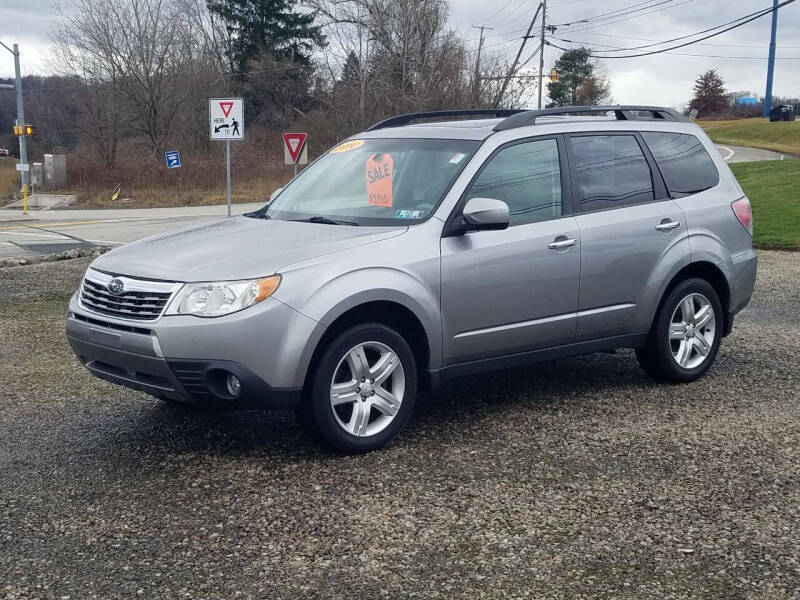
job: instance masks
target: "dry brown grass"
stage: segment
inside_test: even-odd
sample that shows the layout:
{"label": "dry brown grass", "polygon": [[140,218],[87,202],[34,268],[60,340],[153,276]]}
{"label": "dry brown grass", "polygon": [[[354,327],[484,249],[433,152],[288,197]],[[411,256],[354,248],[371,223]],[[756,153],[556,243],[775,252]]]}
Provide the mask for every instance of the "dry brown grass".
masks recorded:
{"label": "dry brown grass", "polygon": [[[69,154],[68,162],[69,192],[77,194],[80,200],[72,206],[76,208],[123,207],[147,207],[222,204],[226,203],[225,144],[213,142],[208,149],[186,149],[177,144],[167,149],[180,151],[182,166],[178,169],[166,170],[164,155],[152,156],[143,152],[141,145],[130,144],[119,149],[116,169],[112,172],[104,169],[89,150],[80,147]],[[277,188],[285,184],[292,177],[292,168],[283,164],[282,143],[279,132],[254,127],[247,130],[248,139],[231,144],[232,202],[263,202]],[[317,154],[331,144],[318,140],[319,146],[312,146],[312,152]],[[120,202],[112,202],[111,197],[117,185],[121,185]]]}
{"label": "dry brown grass", "polygon": [[17,161],[9,158],[0,159],[0,207],[9,202],[11,197],[19,188],[19,174],[15,168]]}

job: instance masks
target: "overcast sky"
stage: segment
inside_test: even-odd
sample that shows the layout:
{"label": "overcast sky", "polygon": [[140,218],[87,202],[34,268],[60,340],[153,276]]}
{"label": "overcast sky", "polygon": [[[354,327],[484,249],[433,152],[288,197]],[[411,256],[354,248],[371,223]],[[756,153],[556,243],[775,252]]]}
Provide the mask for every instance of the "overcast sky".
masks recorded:
{"label": "overcast sky", "polygon": [[[699,56],[665,54],[631,59],[604,59],[600,61],[611,80],[613,97],[616,102],[630,104],[681,105],[689,100],[693,81],[699,73],[714,66],[719,69],[729,91],[747,89],[764,94],[770,23],[768,16],[701,43],[675,51]],[[564,24],[636,5],[646,9],[636,14],[635,7],[617,14],[618,22],[578,24],[560,26],[554,36],[592,45],[599,54],[608,46],[619,48],[641,45],[689,34],[739,17],[772,4],[770,0],[604,0],[549,0],[547,23]],[[487,25],[486,52],[501,52],[512,60],[539,0],[451,0],[450,24],[467,38],[472,48],[477,47],[478,31],[471,25]],[[0,40],[8,45],[20,43],[22,68],[24,74],[43,74],[48,72],[47,62],[50,30],[55,18],[52,0],[0,0]],[[774,91],[775,95],[800,96],[800,1],[779,10],[778,47]],[[0,47],[0,77],[13,75],[13,57]],[[544,64],[548,70],[561,51],[547,47]],[[531,40],[531,45],[524,50],[523,59],[527,58],[536,40]],[[566,48],[575,44],[553,40]],[[537,58],[530,62],[531,67],[538,68]],[[658,2],[662,4],[653,8],[647,7]]]}

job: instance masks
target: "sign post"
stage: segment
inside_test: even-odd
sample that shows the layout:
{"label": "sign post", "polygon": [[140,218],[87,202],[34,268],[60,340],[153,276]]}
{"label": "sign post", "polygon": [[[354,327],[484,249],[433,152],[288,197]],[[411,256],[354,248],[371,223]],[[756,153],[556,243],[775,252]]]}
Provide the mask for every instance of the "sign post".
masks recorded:
{"label": "sign post", "polygon": [[308,160],[307,155],[307,133],[283,133],[282,136],[284,144],[284,156],[285,164],[294,166],[294,176],[297,176],[297,164],[307,164]]}
{"label": "sign post", "polygon": [[230,140],[244,140],[243,98],[210,98],[209,103],[210,140],[226,140],[226,164],[227,186],[227,214],[231,217],[231,185],[230,162]]}

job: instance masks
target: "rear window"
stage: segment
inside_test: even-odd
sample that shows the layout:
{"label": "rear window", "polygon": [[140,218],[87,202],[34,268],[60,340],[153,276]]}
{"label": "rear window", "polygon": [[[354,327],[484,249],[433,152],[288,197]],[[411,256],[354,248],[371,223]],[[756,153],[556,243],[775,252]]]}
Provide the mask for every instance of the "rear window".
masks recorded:
{"label": "rear window", "polygon": [[717,185],[719,181],[719,175],[713,161],[700,141],[694,135],[663,132],[642,132],[643,137],[656,161],[672,197],[682,197],[709,189]]}
{"label": "rear window", "polygon": [[616,208],[653,201],[654,197],[650,168],[639,144],[633,135],[593,135],[569,137],[571,154],[575,168],[575,180],[578,188],[574,192],[577,197],[579,211],[584,212],[612,208]]}

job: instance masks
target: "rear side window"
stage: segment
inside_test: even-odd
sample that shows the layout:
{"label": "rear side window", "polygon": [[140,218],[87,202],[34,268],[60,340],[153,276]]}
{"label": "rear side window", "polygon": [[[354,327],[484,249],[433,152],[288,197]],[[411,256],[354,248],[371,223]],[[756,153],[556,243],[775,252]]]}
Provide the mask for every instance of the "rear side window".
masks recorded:
{"label": "rear side window", "polygon": [[641,203],[653,201],[655,197],[649,165],[635,136],[629,135],[594,135],[590,136],[573,136],[569,138],[571,155],[575,171],[577,211],[582,212],[621,207]]}
{"label": "rear side window", "polygon": [[663,132],[642,132],[643,137],[656,161],[670,193],[674,197],[681,197],[706,190],[715,186],[719,183],[719,175],[713,161],[700,141],[694,135]]}
{"label": "rear side window", "polygon": [[547,139],[515,144],[504,148],[491,158],[469,189],[467,198],[484,197],[502,200],[509,206],[509,224],[513,225],[551,219],[562,215],[562,201],[561,178],[557,140]]}

